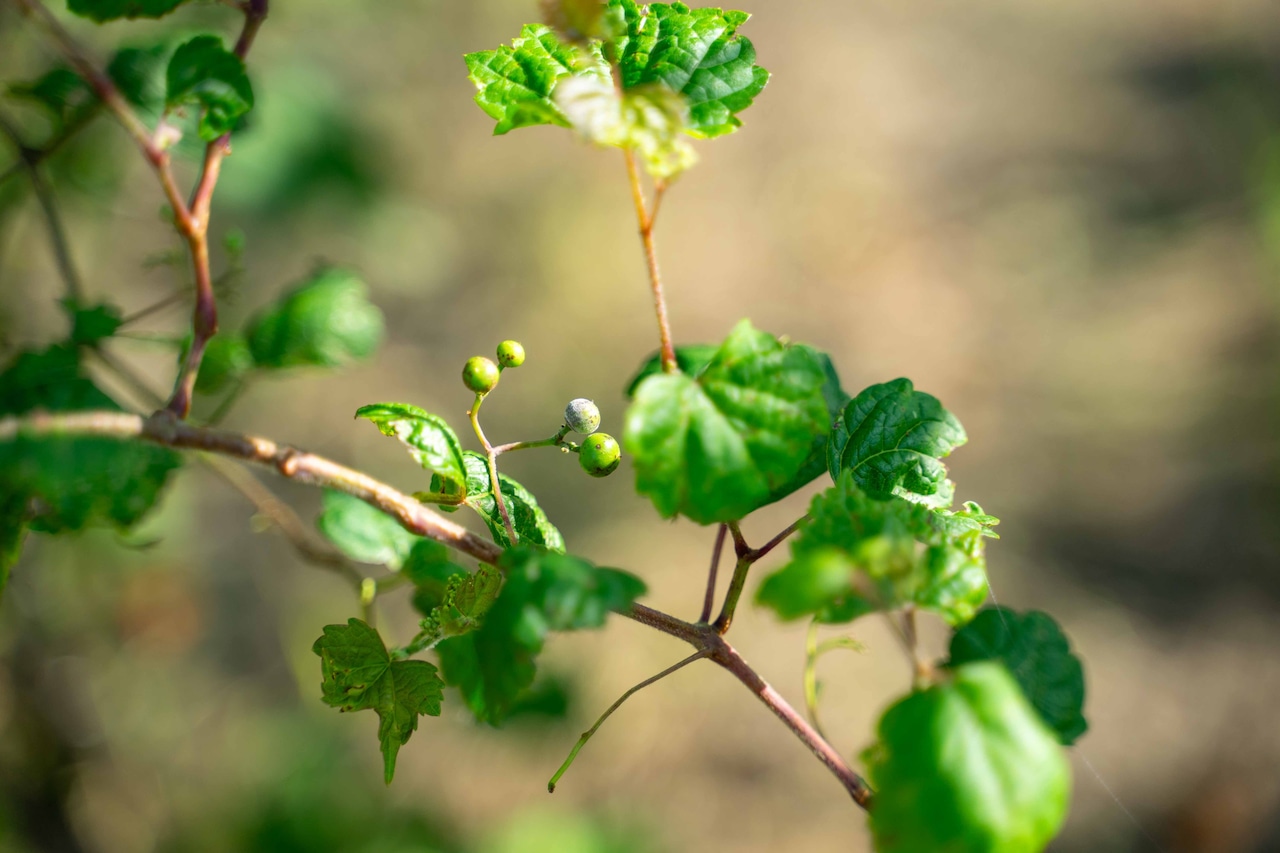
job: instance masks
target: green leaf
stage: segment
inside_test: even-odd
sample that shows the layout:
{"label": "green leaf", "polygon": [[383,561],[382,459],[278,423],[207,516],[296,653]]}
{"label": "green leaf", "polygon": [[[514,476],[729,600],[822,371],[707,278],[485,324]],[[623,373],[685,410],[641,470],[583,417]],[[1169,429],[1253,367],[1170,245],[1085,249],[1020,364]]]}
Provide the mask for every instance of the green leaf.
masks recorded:
{"label": "green leaf", "polygon": [[303,366],[339,367],[370,357],[380,343],[384,329],[382,312],[368,300],[366,285],[352,273],[336,268],[324,268],[293,288],[276,302],[263,310],[250,322],[246,336],[256,364],[262,368],[279,368]]}
{"label": "green leaf", "polygon": [[852,471],[856,484],[874,498],[883,498],[895,494],[925,496],[936,495],[946,482],[946,468],[939,460],[968,440],[961,423],[934,397],[915,390],[909,379],[901,378],[865,389],[846,406],[834,430],[828,458],[831,475],[836,481],[844,470]]}
{"label": "green leaf", "polygon": [[886,711],[878,725],[878,742],[864,753],[871,783],[878,790],[870,821],[877,852],[892,853],[943,850],[953,853],[1039,853],[1058,832],[1065,818],[1071,791],[1070,769],[1061,747],[1028,703],[1007,671],[997,663],[974,663],[955,669],[950,680],[905,697]]}
{"label": "green leaf", "polygon": [[449,580],[455,576],[469,574],[467,569],[453,562],[450,550],[442,544],[426,538],[419,538],[413,545],[401,569],[402,574],[409,578],[415,588],[412,600],[413,606],[424,616],[430,616],[433,610],[444,603]]}
{"label": "green leaf", "polygon": [[[444,582],[437,603],[424,615],[419,633],[406,649],[406,653],[432,648],[444,639],[465,635],[481,627],[483,618],[496,601],[503,583],[502,573],[495,567],[482,564],[474,574],[463,570],[450,574]],[[425,596],[415,596],[415,605],[425,601]]]}
{"label": "green leaf", "polygon": [[[208,341],[196,381],[195,390],[202,394],[215,394],[240,381],[253,370],[255,363],[247,341],[240,334],[217,334]],[[181,357],[185,358],[185,346]]]}
{"label": "green leaf", "polygon": [[[79,530],[90,524],[107,523],[123,528],[132,526],[155,504],[170,472],[180,464],[180,457],[172,451],[138,442],[126,442],[105,438],[58,436],[33,437],[19,434],[14,440],[0,443],[0,494],[20,494],[32,499],[31,529],[46,532]],[[20,415],[36,409],[59,412],[93,409],[121,410],[119,406],[83,375],[76,350],[70,346],[56,346],[40,352],[23,351],[0,376],[0,415]]]}
{"label": "green leaf", "polygon": [[[540,545],[555,551],[564,551],[564,540],[559,530],[551,523],[533,495],[515,480],[499,473],[505,505],[520,543]],[[466,504],[479,514],[489,529],[495,542],[505,548],[511,545],[492,491],[492,484],[484,455],[471,451],[465,451],[462,456],[466,473]],[[433,490],[437,486],[433,477]]]}
{"label": "green leaf", "polygon": [[[677,367],[683,373],[695,378],[710,362],[720,348],[720,344],[694,344],[675,348]],[[628,383],[625,394],[628,399],[633,399],[640,384],[650,376],[662,374],[661,352],[655,351],[648,358]]]}
{"label": "green leaf", "polygon": [[411,455],[424,469],[434,472],[439,479],[433,489],[446,494],[461,494],[466,485],[467,475],[460,443],[456,434],[444,419],[409,404],[397,403],[381,403],[362,406],[356,413],[356,418],[365,418],[374,423],[383,434],[397,438],[408,447]]}
{"label": "green leaf", "polygon": [[650,375],[640,383],[626,417],[623,442],[636,467],[638,492],[648,495],[663,518],[681,514],[703,524],[740,519],[769,500],[774,492],[798,477],[816,437],[826,430],[827,411],[822,392],[825,373],[809,348],[788,345],[744,321],[737,326],[696,378],[679,373]]}
{"label": "green leaf", "polygon": [[602,626],[608,612],[625,609],[645,590],[642,581],[619,570],[600,568],[576,557],[522,545],[504,552],[500,565],[508,579],[479,629],[441,642],[436,646],[446,683],[458,687],[467,705],[479,720],[498,726],[517,706],[536,676],[536,660],[549,630],[575,630]]}
{"label": "green leaf", "polygon": [[56,67],[32,82],[11,84],[8,88],[11,95],[33,101],[46,108],[59,122],[65,122],[76,112],[96,100],[96,96],[86,82],[75,72],[65,67]]}
{"label": "green leaf", "polygon": [[202,34],[178,47],[171,58],[166,73],[166,109],[171,110],[189,105],[198,106],[201,111],[198,133],[202,140],[212,141],[233,130],[238,120],[252,109],[254,102],[253,90],[240,57],[224,48],[220,37]]}
{"label": "green leaf", "polygon": [[73,13],[100,23],[123,18],[158,18],[168,14],[187,1],[185,0],[68,0],[68,9]]}
{"label": "green leaf", "polygon": [[617,45],[624,90],[659,82],[683,96],[689,108],[688,133],[705,139],[731,133],[742,125],[736,114],[749,107],[768,82],[770,73],[755,64],[756,51],[750,41],[735,32],[750,17],[747,13],[713,8],[691,9],[683,3],[662,3],[638,4],[632,0],[611,0],[610,6],[623,9],[628,34]]}
{"label": "green leaf", "polygon": [[522,27],[521,36],[513,40],[510,47],[502,46],[495,50],[474,52],[465,56],[470,79],[478,89],[475,100],[484,112],[497,121],[493,134],[500,135],[519,127],[548,124],[570,127],[569,121],[552,100],[552,92],[559,80],[572,74],[581,56],[573,46],[561,43],[549,27],[533,24]]}
{"label": "green leaf", "polygon": [[326,489],[323,498],[322,511],[316,522],[321,533],[350,558],[358,562],[385,565],[394,570],[399,570],[420,538],[406,530],[393,518],[360,499],[345,493]]}
{"label": "green leaf", "polygon": [[757,595],[758,602],[773,609],[783,620],[813,616],[824,622],[846,622],[868,613],[911,605],[937,612],[954,625],[969,620],[988,594],[983,543],[988,527],[968,513],[939,512],[898,497],[878,501],[859,489],[847,471],[833,487],[813,498],[808,519],[791,543],[792,561],[764,581]]}
{"label": "green leaf", "polygon": [[421,660],[393,661],[376,630],[360,620],[351,618],[346,626],[328,625],[313,646],[313,652],[322,658],[322,699],[327,704],[345,711],[374,710],[380,719],[378,734],[384,758],[384,778],[387,785],[392,782],[398,752],[418,726],[418,717],[422,715],[438,716],[441,712],[443,684],[434,665]]}
{"label": "green leaf", "polygon": [[949,666],[960,666],[974,661],[999,660],[1009,669],[1033,706],[1063,744],[1071,745],[1087,730],[1088,724],[1083,714],[1085,686],[1081,661],[1072,651],[1066,635],[1052,617],[1040,611],[1030,611],[1020,615],[1005,607],[991,607],[983,610],[970,622],[955,633],[951,640]]}
{"label": "green leaf", "polygon": [[0,497],[0,599],[2,599],[12,568],[19,558],[26,533],[27,499],[19,493],[7,493]]}
{"label": "green leaf", "polygon": [[89,307],[79,306],[68,300],[64,302],[64,306],[71,316],[72,328],[71,339],[74,344],[92,346],[103,340],[112,336],[117,332],[123,321],[120,309],[113,305],[104,303]]}
{"label": "green leaf", "polygon": [[108,64],[106,71],[124,98],[134,106],[150,112],[158,112],[164,106],[166,61],[170,49],[164,44],[154,44],[144,47],[129,47],[118,50]]}

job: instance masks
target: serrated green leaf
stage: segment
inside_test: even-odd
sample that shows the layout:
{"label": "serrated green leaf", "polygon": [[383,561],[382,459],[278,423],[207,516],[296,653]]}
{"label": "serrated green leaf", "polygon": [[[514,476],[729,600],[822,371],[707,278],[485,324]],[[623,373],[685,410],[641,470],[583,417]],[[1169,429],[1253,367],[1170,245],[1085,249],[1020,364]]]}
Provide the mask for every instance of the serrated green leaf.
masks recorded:
{"label": "serrated green leaf", "polygon": [[[230,333],[219,333],[208,341],[200,366],[195,389],[200,394],[217,394],[241,380],[253,370],[255,362],[247,341],[241,335]],[[185,358],[185,348],[181,358]]]}
{"label": "serrated green leaf", "polygon": [[100,23],[123,18],[158,18],[168,14],[188,0],[68,0],[68,9],[73,13]]}
{"label": "serrated green leaf", "polygon": [[72,326],[71,340],[74,344],[91,346],[114,335],[124,321],[120,309],[108,303],[104,303],[93,306],[79,306],[70,301],[65,301],[64,308],[70,313]]}
{"label": "serrated green leaf", "polygon": [[610,6],[623,9],[628,34],[617,43],[623,87],[629,89],[659,82],[683,96],[689,108],[688,133],[705,139],[731,133],[742,125],[736,114],[747,108],[766,86],[770,73],[755,64],[756,51],[749,40],[735,32],[750,16],[743,12],[710,8],[692,9],[682,3],[660,3],[638,4],[632,0],[611,0]]}
{"label": "serrated green leaf", "polygon": [[1083,714],[1085,686],[1081,661],[1071,651],[1068,638],[1051,616],[1038,610],[1019,614],[1005,607],[990,607],[981,611],[968,624],[956,631],[951,640],[949,666],[958,666],[976,661],[999,660],[1008,668],[1033,706],[1063,744],[1071,745],[1087,730],[1088,724]]}
{"label": "serrated green leaf", "polygon": [[552,100],[552,93],[559,80],[572,74],[579,59],[579,52],[570,45],[562,44],[551,29],[542,25],[531,24],[523,27],[520,36],[513,40],[510,47],[504,45],[495,50],[474,52],[465,56],[470,80],[477,86],[476,103],[490,116],[498,121],[493,134],[500,135],[519,127],[548,124],[567,127],[571,124]]}
{"label": "serrated green leaf", "polygon": [[169,61],[166,73],[166,108],[171,110],[190,105],[199,107],[201,111],[198,133],[203,140],[212,141],[233,130],[238,120],[252,109],[254,102],[253,90],[241,58],[224,48],[220,37],[202,34],[179,46]]}
{"label": "serrated green leaf", "polygon": [[954,625],[969,620],[988,594],[982,543],[986,526],[969,517],[954,513],[940,513],[895,496],[878,501],[856,487],[848,471],[835,486],[813,498],[808,519],[791,543],[792,561],[765,580],[758,592],[758,602],[773,609],[783,620],[811,615],[824,622],[846,622],[868,613],[911,605],[937,612]]}
{"label": "serrated green leaf", "polygon": [[[505,505],[520,543],[540,545],[555,551],[563,551],[565,546],[561,533],[549,520],[533,495],[519,483],[503,474],[499,473]],[[466,505],[478,513],[489,529],[495,542],[505,548],[511,545],[506,529],[492,492],[492,486],[485,457],[472,451],[464,451],[463,459],[466,476]],[[433,489],[437,486],[433,477]]]}
{"label": "serrated green leaf", "polygon": [[[0,442],[0,494],[20,494],[32,499],[31,529],[46,532],[77,531],[90,524],[110,524],[123,528],[134,525],[156,502],[172,470],[180,465],[181,458],[171,451],[146,444],[102,438],[58,436],[30,437],[19,434],[13,441]],[[0,415],[19,415],[37,409],[56,411],[104,409],[119,411],[120,407],[83,375],[77,352],[72,346],[56,346],[40,352],[23,351],[0,376]]]}
{"label": "serrated green leaf", "polygon": [[336,268],[323,268],[299,284],[254,317],[245,333],[257,367],[269,369],[304,366],[336,367],[343,366],[370,357],[381,341],[384,328],[382,312],[368,300],[366,285],[352,273]]}
{"label": "serrated green leaf", "polygon": [[608,612],[626,609],[644,590],[644,583],[622,571],[595,567],[584,559],[523,545],[506,551],[499,562],[508,579],[478,630],[442,641],[436,647],[446,682],[459,688],[466,703],[479,720],[497,726],[515,709],[536,675],[536,655],[541,651],[548,630],[574,630],[601,627]]}
{"label": "serrated green leaf", "polygon": [[626,416],[623,444],[635,463],[638,492],[648,495],[663,518],[681,514],[703,524],[739,519],[768,502],[774,491],[795,480],[816,437],[826,430],[827,411],[822,392],[825,374],[809,348],[790,346],[742,321],[696,378],[679,373],[650,375],[639,384]]}
{"label": "serrated green leaf", "polygon": [[[695,378],[710,362],[719,349],[721,344],[697,344],[675,347],[676,365],[681,372]],[[661,352],[653,352],[628,383],[625,394],[628,399],[634,399],[637,388],[647,377],[662,374]]]}
{"label": "serrated green leaf", "polygon": [[378,403],[361,407],[356,413],[356,418],[365,418],[374,423],[383,434],[397,438],[408,447],[411,454],[424,469],[434,472],[439,477],[432,489],[447,494],[460,494],[466,485],[467,475],[460,443],[456,434],[443,418],[411,405],[400,403]]}
{"label": "serrated green leaf", "polygon": [[420,538],[406,530],[396,520],[360,499],[342,492],[326,489],[323,496],[322,511],[315,522],[321,533],[350,558],[358,562],[385,565],[394,570],[399,570]]}
{"label": "serrated green leaf", "polygon": [[438,716],[441,712],[443,684],[434,665],[421,660],[393,661],[377,631],[360,620],[351,618],[346,626],[328,625],[313,646],[313,652],[322,658],[322,699],[327,704],[345,711],[374,710],[380,719],[378,735],[384,759],[384,781],[390,785],[394,774],[398,752],[418,727],[418,718],[422,715]]}
{"label": "serrated green leaf", "polygon": [[949,680],[905,697],[886,711],[878,725],[878,742],[863,754],[877,796],[869,817],[877,852],[892,853],[944,850],[954,853],[1039,853],[1058,832],[1066,816],[1071,789],[1070,768],[1059,744],[1028,703],[1007,671],[997,663],[974,663],[956,669]]}
{"label": "serrated green leaf", "polygon": [[846,406],[834,430],[828,459],[833,479],[837,480],[843,471],[850,470],[858,486],[875,498],[906,493],[922,496],[935,495],[946,481],[946,467],[938,460],[968,441],[961,423],[934,397],[915,390],[909,379],[901,378],[865,389]]}

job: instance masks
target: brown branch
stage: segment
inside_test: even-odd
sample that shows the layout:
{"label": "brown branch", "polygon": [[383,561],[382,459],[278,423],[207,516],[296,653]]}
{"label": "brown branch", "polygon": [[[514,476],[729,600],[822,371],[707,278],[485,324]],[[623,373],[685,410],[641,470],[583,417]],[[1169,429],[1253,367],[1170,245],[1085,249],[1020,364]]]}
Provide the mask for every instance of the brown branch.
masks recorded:
{"label": "brown branch", "polygon": [[726,524],[721,524],[718,529],[713,549],[713,553],[709,570],[704,602],[699,621],[704,624],[709,621],[711,612],[714,605],[718,569],[728,528]]}
{"label": "brown branch", "polygon": [[[239,459],[270,468],[295,482],[344,492],[362,500],[395,519],[410,532],[433,539],[485,563],[496,564],[503,551],[497,544],[479,537],[403,493],[360,472],[313,454],[260,437],[190,425],[163,410],[149,417],[110,411],[88,411],[56,414],[38,413],[0,419],[0,442],[51,435],[88,435],[125,440],[139,440],[170,448],[195,450]],[[692,624],[638,603],[620,615],[686,642],[731,673],[767,706],[836,777],[859,806],[870,808],[872,793],[867,784],[817,731],[728,644],[714,626]]]}

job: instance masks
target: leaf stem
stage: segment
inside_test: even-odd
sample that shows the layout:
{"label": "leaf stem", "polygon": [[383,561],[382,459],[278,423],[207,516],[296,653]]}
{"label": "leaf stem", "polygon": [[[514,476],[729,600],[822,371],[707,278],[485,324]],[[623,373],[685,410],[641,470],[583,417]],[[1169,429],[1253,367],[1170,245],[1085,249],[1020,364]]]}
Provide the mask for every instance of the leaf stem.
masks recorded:
{"label": "leaf stem", "polygon": [[703,607],[699,620],[700,623],[706,623],[710,620],[711,611],[714,605],[718,569],[728,529],[727,524],[721,524],[718,529],[714,546],[708,577]]}
{"label": "leaf stem", "polygon": [[669,320],[653,234],[656,213],[666,186],[659,184],[656,192],[653,214],[648,211],[634,151],[623,147],[623,155],[625,160],[642,243],[648,270],[655,312],[659,329],[662,370],[668,373],[677,371],[677,366],[670,328]]}
{"label": "leaf stem", "polygon": [[679,662],[633,686],[624,693],[599,717],[593,726],[582,734],[570,751],[565,760],[548,782],[548,792],[553,794],[560,779],[572,764],[581,750],[609,717],[617,710],[634,694],[694,662],[707,657],[710,651],[704,649],[700,649]]}
{"label": "leaf stem", "polygon": [[512,546],[518,543],[518,539],[501,491],[501,486],[496,461],[497,454],[485,435],[478,418],[480,408],[485,398],[484,394],[477,393],[475,401],[468,414],[473,429],[485,452],[487,467],[495,502],[508,535],[509,542]]}

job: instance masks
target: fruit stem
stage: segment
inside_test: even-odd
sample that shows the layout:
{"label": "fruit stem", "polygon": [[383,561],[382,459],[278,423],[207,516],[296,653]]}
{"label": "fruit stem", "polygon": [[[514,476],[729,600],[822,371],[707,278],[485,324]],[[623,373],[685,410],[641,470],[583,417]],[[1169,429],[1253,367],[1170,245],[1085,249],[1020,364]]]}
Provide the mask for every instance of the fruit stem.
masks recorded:
{"label": "fruit stem", "polygon": [[547,446],[562,446],[565,438],[571,429],[568,425],[563,425],[555,435],[547,439],[533,441],[515,442],[497,446],[491,449],[495,457],[507,452]]}
{"label": "fruit stem", "polygon": [[485,394],[477,393],[475,401],[468,414],[473,429],[485,452],[488,472],[495,501],[508,536],[510,546],[518,545],[518,539],[501,491],[501,485],[497,468],[495,450],[485,435],[478,418],[480,408],[485,398]]}

